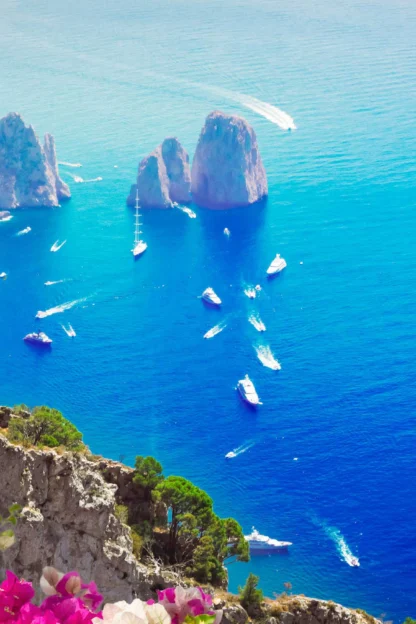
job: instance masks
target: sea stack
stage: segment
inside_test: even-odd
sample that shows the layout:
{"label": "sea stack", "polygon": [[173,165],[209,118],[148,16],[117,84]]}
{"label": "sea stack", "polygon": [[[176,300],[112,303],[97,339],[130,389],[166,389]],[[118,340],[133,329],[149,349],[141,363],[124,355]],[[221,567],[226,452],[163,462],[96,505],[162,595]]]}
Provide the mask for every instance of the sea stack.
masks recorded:
{"label": "sea stack", "polygon": [[192,194],[195,201],[205,206],[215,208],[226,208],[251,204],[266,196],[268,192],[266,173],[259,152],[256,136],[253,129],[244,118],[234,115],[227,115],[219,111],[214,111],[207,118],[200,135],[192,165]]}
{"label": "sea stack", "polygon": [[16,113],[10,113],[0,120],[0,208],[7,208],[45,206],[51,207],[59,205],[59,201],[70,197],[69,187],[60,179],[57,165],[54,141],[51,135],[45,135],[45,147],[42,146],[32,126],[26,126],[21,116]]}
{"label": "sea stack", "polygon": [[178,140],[178,138],[167,138],[149,155],[140,162],[138,172],[136,184],[132,185],[127,201],[127,205],[134,205],[137,189],[141,206],[153,208],[171,208],[174,202],[187,203],[191,202],[191,180],[189,160],[189,156]]}

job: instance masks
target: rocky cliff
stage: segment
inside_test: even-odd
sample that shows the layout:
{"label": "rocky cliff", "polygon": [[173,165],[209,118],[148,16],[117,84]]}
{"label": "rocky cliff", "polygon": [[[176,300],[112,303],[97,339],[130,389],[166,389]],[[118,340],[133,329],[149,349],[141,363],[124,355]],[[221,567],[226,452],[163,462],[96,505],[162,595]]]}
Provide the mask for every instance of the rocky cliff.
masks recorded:
{"label": "rocky cliff", "polygon": [[176,138],[166,138],[153,152],[142,160],[139,165],[136,184],[132,185],[127,201],[127,205],[134,205],[137,188],[141,206],[157,208],[171,208],[174,202],[187,203],[191,200],[190,190],[191,182],[189,160],[189,156]]}
{"label": "rocky cliff", "polygon": [[32,207],[37,206],[58,206],[60,201],[70,197],[69,187],[60,179],[57,165],[54,141],[52,136],[48,134],[45,137],[45,146],[42,146],[32,126],[26,126],[21,116],[16,113],[10,113],[0,120],[0,208]]}
{"label": "rocky cliff", "polygon": [[192,193],[195,201],[208,207],[231,207],[252,204],[267,195],[268,191],[266,175],[259,151],[255,132],[244,118],[234,115],[227,115],[216,110],[208,116],[200,135],[192,165]]}

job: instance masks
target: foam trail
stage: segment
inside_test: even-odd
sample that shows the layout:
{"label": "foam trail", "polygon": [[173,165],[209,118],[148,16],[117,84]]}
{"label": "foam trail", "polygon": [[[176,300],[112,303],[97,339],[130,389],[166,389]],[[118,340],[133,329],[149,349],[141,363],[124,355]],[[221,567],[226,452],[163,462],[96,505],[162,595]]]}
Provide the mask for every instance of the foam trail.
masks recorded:
{"label": "foam trail", "polygon": [[27,234],[31,231],[31,227],[28,226],[20,231],[15,235],[20,236]]}
{"label": "foam trail", "polygon": [[45,311],[38,311],[35,318],[44,318],[53,315],[57,313],[62,313],[70,309],[79,303],[84,302],[87,299],[85,298],[80,299],[69,302],[56,306]]}
{"label": "foam trail", "polygon": [[66,328],[62,323],[61,326],[62,328],[69,337],[74,337],[76,336],[76,332],[75,331],[72,327],[71,324],[68,324],[68,328]]}
{"label": "foam trail", "polygon": [[58,161],[58,165],[60,165],[73,168],[78,168],[82,167],[82,164],[80,163],[73,163],[62,161]]}
{"label": "foam trail", "polygon": [[248,286],[248,287],[244,289],[244,293],[247,297],[252,299],[256,298],[256,290],[252,286]]}
{"label": "foam trail", "polygon": [[47,281],[43,284],[46,286],[49,286],[57,284],[66,282],[68,280],[66,279],[60,279],[62,280],[51,281]]}
{"label": "foam trail", "polygon": [[65,240],[61,243],[60,244],[58,239],[52,246],[50,250],[52,252],[56,252],[60,250],[64,245],[67,241]]}
{"label": "foam trail", "polygon": [[205,339],[209,339],[220,333],[226,327],[226,323],[223,322],[218,324],[205,333],[204,336]]}
{"label": "foam trail", "polygon": [[269,368],[273,370],[281,370],[281,365],[274,357],[269,346],[260,346],[255,348],[258,358],[263,365],[264,366]]}
{"label": "foam trail", "polygon": [[359,567],[360,563],[358,557],[354,556],[344,537],[338,529],[329,525],[324,521],[314,516],[312,518],[313,523],[323,529],[329,539],[333,540],[341,560],[345,561],[350,567]]}
{"label": "foam trail", "polygon": [[189,208],[182,206],[178,205],[174,207],[176,207],[180,210],[185,213],[190,217],[188,218],[196,218],[196,216],[197,216],[195,212]]}
{"label": "foam trail", "polygon": [[251,314],[249,318],[248,319],[249,321],[255,328],[258,332],[266,331],[266,327],[258,315]]}
{"label": "foam trail", "polygon": [[250,441],[252,442],[245,443],[234,449],[225,455],[225,457],[230,459],[236,457],[245,452],[254,446],[255,442]]}

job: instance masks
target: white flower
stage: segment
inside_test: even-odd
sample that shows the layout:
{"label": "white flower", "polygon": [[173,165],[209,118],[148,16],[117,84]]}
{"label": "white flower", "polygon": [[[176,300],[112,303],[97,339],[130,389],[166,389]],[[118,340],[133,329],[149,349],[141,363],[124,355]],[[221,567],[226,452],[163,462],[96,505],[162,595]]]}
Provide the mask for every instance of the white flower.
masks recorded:
{"label": "white flower", "polygon": [[48,566],[43,569],[43,574],[40,580],[40,586],[43,593],[47,596],[51,596],[57,593],[55,588],[59,581],[63,578],[64,574],[52,567]]}
{"label": "white flower", "polygon": [[105,605],[102,613],[103,619],[93,618],[93,624],[170,624],[171,620],[169,615],[162,605],[157,604],[149,605],[138,599],[136,599],[130,604],[124,601]]}

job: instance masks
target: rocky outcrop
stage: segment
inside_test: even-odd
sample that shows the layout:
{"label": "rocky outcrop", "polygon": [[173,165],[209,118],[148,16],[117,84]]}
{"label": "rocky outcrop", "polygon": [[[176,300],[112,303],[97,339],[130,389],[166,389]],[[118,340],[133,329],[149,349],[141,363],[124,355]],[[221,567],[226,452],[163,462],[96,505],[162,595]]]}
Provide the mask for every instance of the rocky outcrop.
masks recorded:
{"label": "rocky outcrop", "polygon": [[45,147],[42,146],[32,126],[26,126],[21,116],[16,113],[10,113],[0,120],[0,208],[7,208],[45,206],[59,206],[59,201],[69,198],[70,194],[68,186],[60,179],[57,165],[54,141],[50,134],[45,136]]}
{"label": "rocky outcrop", "polygon": [[127,201],[127,205],[134,205],[137,188],[141,206],[155,208],[171,208],[174,202],[187,203],[191,201],[190,189],[191,183],[189,156],[176,138],[166,138],[154,151],[140,162],[136,184],[132,185]]}
{"label": "rocky outcrop", "polygon": [[0,435],[0,513],[4,512],[13,503],[19,503],[23,508],[21,517],[16,528],[16,543],[1,555],[0,577],[4,575],[5,568],[10,568],[18,575],[38,582],[44,565],[52,565],[61,570],[77,569],[86,580],[94,580],[108,600],[130,600],[136,594],[143,598],[150,597],[154,586],[164,587],[164,580],[137,562],[132,553],[132,542],[129,527],[121,523],[114,513],[116,486],[106,482],[97,463],[90,461],[83,456],[67,453],[60,455],[54,451],[27,450],[9,443],[7,439]]}
{"label": "rocky outcrop", "polygon": [[216,110],[208,116],[200,135],[192,165],[191,184],[194,201],[209,207],[225,207],[241,206],[251,204],[266,196],[268,192],[266,174],[261,158],[254,129],[243,118],[235,115],[227,115]]}

